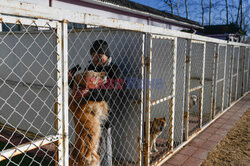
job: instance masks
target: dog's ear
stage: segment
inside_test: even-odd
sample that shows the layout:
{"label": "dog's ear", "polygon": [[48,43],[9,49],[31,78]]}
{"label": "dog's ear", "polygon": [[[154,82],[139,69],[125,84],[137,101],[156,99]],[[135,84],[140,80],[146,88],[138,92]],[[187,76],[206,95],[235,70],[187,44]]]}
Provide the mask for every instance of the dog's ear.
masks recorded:
{"label": "dog's ear", "polygon": [[73,86],[73,90],[76,90],[77,89],[77,85],[79,81],[79,74],[78,74],[74,77]]}
{"label": "dog's ear", "polygon": [[85,81],[86,73],[80,73],[82,74],[77,74],[74,78],[74,84],[73,89],[76,89],[78,85],[79,87],[79,84],[84,84],[84,87],[86,85]]}

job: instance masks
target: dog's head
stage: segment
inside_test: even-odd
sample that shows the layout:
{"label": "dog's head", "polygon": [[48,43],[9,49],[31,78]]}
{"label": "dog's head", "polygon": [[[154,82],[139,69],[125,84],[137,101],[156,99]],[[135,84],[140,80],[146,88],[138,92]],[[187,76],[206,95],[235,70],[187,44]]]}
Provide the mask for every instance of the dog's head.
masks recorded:
{"label": "dog's head", "polygon": [[166,122],[166,117],[162,117],[158,118],[154,118],[155,127],[158,128],[159,131],[161,131],[165,128],[167,123]]}
{"label": "dog's head", "polygon": [[105,72],[95,72],[91,70],[90,71],[86,71],[83,73],[78,74],[75,76],[73,90],[72,95],[75,97],[81,97],[86,96],[84,95],[90,91],[87,90],[92,89],[98,89],[100,85],[106,83],[107,77],[107,73]]}
{"label": "dog's head", "polygon": [[197,105],[198,99],[196,95],[192,95],[191,97],[191,101],[193,106]]}

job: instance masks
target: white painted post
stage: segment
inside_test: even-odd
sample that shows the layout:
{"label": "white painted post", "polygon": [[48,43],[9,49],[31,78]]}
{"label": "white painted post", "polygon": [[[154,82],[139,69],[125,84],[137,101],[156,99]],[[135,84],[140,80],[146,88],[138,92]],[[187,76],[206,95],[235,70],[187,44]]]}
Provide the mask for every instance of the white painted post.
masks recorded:
{"label": "white painted post", "polygon": [[63,25],[63,41],[62,45],[63,49],[63,87],[63,101],[62,105],[63,117],[63,151],[64,161],[64,165],[67,166],[69,165],[69,136],[68,131],[69,133],[68,127],[69,123],[68,118],[68,108],[69,110],[68,103],[68,23],[67,21],[63,21],[62,25]]}
{"label": "white painted post", "polygon": [[205,76],[205,63],[206,57],[205,59],[206,51],[206,42],[204,43],[203,58],[203,62],[202,81],[201,96],[200,103],[201,101],[200,105],[199,120],[199,128],[202,128],[202,118],[203,106],[204,104],[203,105],[204,100],[203,102],[204,96],[204,92]]}
{"label": "white painted post", "polygon": [[176,81],[177,76],[176,76],[177,60],[177,38],[178,37],[174,38],[174,47],[173,68],[173,79],[172,90],[173,88],[172,94],[173,98],[170,100],[171,104],[171,109],[170,111],[171,119],[170,123],[171,127],[170,125],[171,130],[170,137],[171,137],[170,142],[171,149],[173,152],[174,142],[174,129],[175,113],[175,105],[176,99],[175,101],[176,95],[176,83],[177,79]]}

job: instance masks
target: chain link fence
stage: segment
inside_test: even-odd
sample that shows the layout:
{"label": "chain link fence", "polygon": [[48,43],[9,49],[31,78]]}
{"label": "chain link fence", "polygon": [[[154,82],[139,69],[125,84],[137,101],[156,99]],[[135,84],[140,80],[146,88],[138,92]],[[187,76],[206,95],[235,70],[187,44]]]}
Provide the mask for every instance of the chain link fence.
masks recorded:
{"label": "chain link fence", "polygon": [[104,166],[151,165],[160,165],[175,152],[198,134],[250,90],[249,72],[250,60],[250,46],[237,43],[225,43],[220,40],[195,35],[190,37],[187,33],[173,34],[171,30],[166,32],[149,32],[143,29],[138,31],[126,28],[124,24],[118,26],[112,25],[86,24],[79,21],[69,20],[51,21],[54,19],[43,19],[15,16],[1,15],[0,50],[0,146],[0,165],[100,165]]}
{"label": "chain link fence", "polygon": [[62,137],[59,134],[62,127],[61,123],[62,119],[60,107],[62,104],[62,98],[60,78],[62,74],[59,61],[60,57],[58,45],[58,37],[61,33],[56,22],[52,22],[43,20],[36,20],[4,16],[2,24],[4,30],[0,34],[0,46],[1,50],[0,67],[0,100],[1,104],[0,108],[1,112],[0,117],[0,136],[1,150],[0,165],[51,165],[58,164],[57,158],[63,149],[59,148],[60,141],[56,142]]}

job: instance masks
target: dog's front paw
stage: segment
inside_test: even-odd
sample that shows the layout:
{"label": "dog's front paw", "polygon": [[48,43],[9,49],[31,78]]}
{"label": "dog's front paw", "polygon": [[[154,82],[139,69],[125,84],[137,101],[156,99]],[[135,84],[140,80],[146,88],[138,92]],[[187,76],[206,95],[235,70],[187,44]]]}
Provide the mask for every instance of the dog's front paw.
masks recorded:
{"label": "dog's front paw", "polygon": [[153,152],[157,152],[159,151],[155,148],[151,149],[151,155],[152,153]]}
{"label": "dog's front paw", "polygon": [[154,152],[158,152],[159,151],[155,148],[154,147]]}

